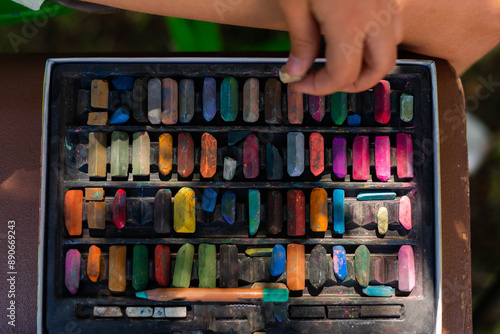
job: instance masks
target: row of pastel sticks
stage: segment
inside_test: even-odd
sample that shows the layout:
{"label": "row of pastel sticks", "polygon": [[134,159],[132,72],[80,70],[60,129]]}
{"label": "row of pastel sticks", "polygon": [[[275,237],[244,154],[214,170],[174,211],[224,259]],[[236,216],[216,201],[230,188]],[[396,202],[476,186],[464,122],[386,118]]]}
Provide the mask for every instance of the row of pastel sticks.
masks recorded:
{"label": "row of pastel sticks", "polygon": [[[178,82],[171,78],[160,79],[154,78],[148,80],[128,78],[120,78],[120,88],[133,89],[132,94],[125,95],[130,99],[134,101],[123,101],[123,105],[115,110],[109,120],[109,124],[125,124],[130,118],[130,103],[132,106],[134,119],[138,122],[144,123],[172,125],[178,123],[189,124],[194,117],[196,100],[195,85],[193,79],[183,79]],[[263,106],[265,124],[276,125],[282,124],[282,83],[274,78],[266,79],[264,93],[260,94],[260,81],[256,78],[245,79],[243,90],[243,122],[254,123],[258,121]],[[202,97],[202,109],[204,121],[209,122],[215,118],[218,109],[223,122],[233,122],[237,120],[240,107],[238,79],[231,77],[225,77],[220,85],[220,94],[217,94],[217,84],[214,78],[208,77],[203,80]],[[319,123],[323,121],[326,112],[325,100],[330,98],[330,114],[335,125],[359,126],[361,122],[361,115],[357,113],[348,114],[348,94],[340,92],[327,96],[308,96],[307,109],[312,119]],[[391,117],[391,90],[389,81],[381,80],[373,89],[373,109],[375,122],[386,125]],[[289,124],[302,124],[304,119],[304,95],[294,90],[293,85],[287,85],[287,111]],[[92,81],[90,96],[90,107],[98,109],[109,109],[110,105],[109,98],[110,94],[108,80],[96,79]],[[413,118],[413,96],[403,92],[400,96],[400,117],[403,122],[410,122]],[[106,125],[108,121],[108,111],[94,111],[89,113],[87,124],[92,125]],[[81,93],[79,98],[85,100]]]}
{"label": "row of pastel sticks", "polygon": [[[402,293],[410,293],[415,286],[415,264],[413,248],[409,245],[403,245],[399,249],[397,258],[380,255],[372,257],[369,250],[365,245],[358,246],[353,255],[348,256],[343,246],[333,246],[331,256],[323,245],[316,245],[306,258],[304,245],[291,243],[285,246],[278,244],[271,248],[248,248],[245,253],[247,257],[239,258],[237,245],[221,245],[218,257],[216,245],[210,244],[199,244],[197,260],[195,260],[195,246],[186,242],[178,250],[173,261],[169,246],[161,244],[154,248],[154,260],[150,262],[149,251],[146,245],[133,245],[131,272],[132,288],[137,291],[146,290],[152,282],[161,287],[186,288],[192,287],[192,281],[198,280],[198,288],[216,288],[218,278],[220,288],[237,288],[242,284],[258,282],[271,282],[286,283],[290,291],[303,291],[306,287],[306,279],[312,288],[317,289],[327,286],[339,285],[352,286],[356,283],[363,289],[363,295],[389,297],[394,295],[393,285]],[[82,254],[76,249],[69,249],[65,255],[65,285],[71,294],[77,294],[81,278],[94,282],[108,280],[108,287],[111,292],[119,293],[127,291],[127,245],[114,245],[109,247],[109,255],[106,264],[99,247],[92,245],[89,249],[86,261],[82,261]]]}
{"label": "row of pastel sticks", "polygon": [[[215,175],[223,155],[223,179],[229,181],[235,177],[237,166],[241,166],[244,179],[254,179],[258,177],[261,167],[265,167],[267,180],[282,180],[284,175],[284,163],[289,177],[299,177],[303,175],[307,164],[313,176],[317,177],[325,173],[325,147],[323,134],[315,132],[310,134],[307,151],[303,132],[289,132],[286,136],[286,154],[270,143],[261,146],[257,135],[251,133],[243,141],[241,154],[236,153],[228,147],[218,150],[217,138],[207,132],[202,134],[198,159],[192,134],[185,132],[178,134],[176,152],[174,152],[173,137],[168,133],[161,134],[158,141],[157,158],[147,132],[133,132],[132,159],[130,159],[129,136],[126,132],[114,131],[111,135],[110,160],[109,162],[111,177],[120,178],[128,177],[130,160],[132,165],[132,176],[145,177],[150,175],[152,162],[157,161],[159,173],[164,176],[172,173],[175,161],[178,175],[183,178],[191,177],[195,168],[195,161],[199,161],[199,168],[201,176],[208,179]],[[391,141],[389,136],[374,136],[374,149],[370,151],[370,137],[361,135],[355,136],[352,145],[352,150],[347,149],[347,139],[340,135],[333,139],[331,151],[332,170],[336,178],[343,179],[348,173],[348,165],[352,165],[352,180],[369,181],[371,176],[370,171],[371,159],[375,168],[376,179],[383,182],[389,181],[392,175],[391,169],[395,162],[397,177],[401,179],[410,179],[414,177],[413,164],[413,142],[410,134],[398,133],[396,137],[396,149],[391,151]],[[92,178],[103,178],[107,176],[108,155],[107,150],[107,134],[102,132],[90,132],[89,136],[88,153],[88,175]],[[265,154],[260,154],[261,150],[265,150]],[[265,162],[260,161],[264,155]]]}
{"label": "row of pastel sticks", "polygon": [[[139,200],[129,207],[126,193],[122,188],[116,192],[112,201],[108,205],[111,209],[111,219],[118,229],[123,229],[132,216],[137,216],[135,224],[145,224],[153,220],[155,233],[171,233],[172,227],[176,233],[195,233],[197,224],[205,213],[216,213],[213,219],[217,225],[234,224],[237,220],[237,203],[236,196],[232,190],[224,190],[221,197],[220,204],[216,209],[218,194],[213,188],[204,188],[200,207],[197,205],[195,191],[187,187],[182,187],[173,197],[170,189],[161,189],[156,193],[152,210],[150,203]],[[396,192],[362,192],[357,195],[357,202],[345,203],[345,190],[333,189],[331,207],[329,206],[328,191],[323,188],[313,188],[309,196],[309,227],[312,232],[327,232],[329,221],[333,221],[333,232],[338,235],[344,234],[346,229],[346,217],[354,223],[360,226],[372,221],[376,221],[378,234],[383,237],[388,231],[390,222],[396,221],[407,231],[412,228],[412,206],[409,196],[403,196],[395,203]],[[264,215],[264,207],[260,189],[249,189],[244,213],[239,212],[239,217],[248,217],[248,230],[250,235],[256,235],[263,221],[267,221],[266,229],[269,234],[280,234],[286,220],[288,236],[306,236],[306,197],[302,190],[292,189],[287,191],[286,206],[284,206],[282,192],[274,190],[267,191],[267,201]],[[107,212],[103,188],[85,188],[86,216],[88,227],[92,229],[105,229]],[[73,189],[65,193],[65,225],[69,236],[82,236],[83,206],[83,190]],[[361,203],[368,201],[367,206]]]}

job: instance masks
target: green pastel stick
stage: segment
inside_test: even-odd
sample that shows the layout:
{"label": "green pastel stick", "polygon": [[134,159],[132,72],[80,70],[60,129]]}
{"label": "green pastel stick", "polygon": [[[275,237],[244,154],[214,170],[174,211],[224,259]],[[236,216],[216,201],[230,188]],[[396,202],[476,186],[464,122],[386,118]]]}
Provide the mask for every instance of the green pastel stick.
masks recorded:
{"label": "green pastel stick", "polygon": [[132,285],[134,289],[139,290],[143,290],[147,288],[148,282],[148,271],[149,267],[148,258],[148,248],[144,245],[135,245],[133,249],[133,257],[132,280]]}
{"label": "green pastel stick", "polygon": [[331,95],[331,117],[333,121],[336,125],[342,125],[345,121],[347,117],[347,93],[342,92],[338,92]]}
{"label": "green pastel stick", "polygon": [[194,245],[187,243],[181,246],[176,256],[172,284],[173,287],[188,288],[190,284],[194,255]]}
{"label": "green pastel stick", "polygon": [[215,245],[209,244],[200,244],[198,250],[198,263],[199,285],[200,288],[216,288],[216,249]]}

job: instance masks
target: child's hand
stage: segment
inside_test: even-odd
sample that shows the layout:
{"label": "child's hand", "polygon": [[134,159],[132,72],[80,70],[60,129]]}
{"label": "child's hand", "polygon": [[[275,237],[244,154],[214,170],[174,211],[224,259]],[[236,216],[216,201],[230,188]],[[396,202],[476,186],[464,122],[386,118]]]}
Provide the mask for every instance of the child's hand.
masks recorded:
{"label": "child's hand", "polygon": [[315,95],[326,95],[337,91],[352,92],[358,92],[371,88],[391,70],[395,64],[397,50],[397,46],[403,39],[402,25],[399,16],[400,11],[397,0],[279,0],[280,5],[287,23],[291,42],[291,49],[289,59],[285,67],[286,73],[293,77],[301,77],[307,72],[319,52],[320,40],[320,33],[324,35],[326,43],[326,67],[318,71],[307,74],[303,80],[295,84],[296,89],[305,93]]}

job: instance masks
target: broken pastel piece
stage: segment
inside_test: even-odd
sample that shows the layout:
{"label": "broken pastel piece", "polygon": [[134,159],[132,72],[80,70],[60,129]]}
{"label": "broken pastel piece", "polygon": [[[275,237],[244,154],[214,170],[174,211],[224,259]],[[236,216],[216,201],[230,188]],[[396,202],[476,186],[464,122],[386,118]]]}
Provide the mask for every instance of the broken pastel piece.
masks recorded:
{"label": "broken pastel piece", "polygon": [[243,173],[246,179],[255,178],[259,175],[259,170],[260,166],[259,161],[259,141],[256,135],[250,134],[245,140],[243,146]]}
{"label": "broken pastel piece", "polygon": [[177,169],[179,176],[184,177],[182,178],[188,177],[191,175],[194,169],[194,143],[191,135],[187,132],[183,132],[178,135],[178,144],[177,155],[178,153],[177,162]]}
{"label": "broken pastel piece", "polygon": [[219,259],[220,263],[220,276],[219,283],[221,288],[238,288],[239,268],[238,253],[238,249],[236,245],[228,245],[224,244],[220,246],[220,255]]}
{"label": "broken pastel piece", "polygon": [[361,122],[361,116],[358,114],[352,114],[347,116],[347,120],[348,126],[355,127],[360,126]]}
{"label": "broken pastel piece", "polygon": [[179,94],[179,104],[178,108],[179,114],[179,123],[190,123],[194,115],[194,101],[195,93],[194,84],[193,80],[189,79],[182,79],[179,83],[179,88],[178,86]]}
{"label": "broken pastel piece", "polygon": [[261,199],[259,190],[255,189],[249,189],[248,193],[249,207],[249,231],[250,235],[255,235],[257,232],[260,224],[261,216]]}
{"label": "broken pastel piece", "polygon": [[108,113],[107,111],[103,111],[101,112],[89,112],[88,115],[87,121],[87,125],[106,125],[108,120]]}
{"label": "broken pastel piece", "polygon": [[333,267],[335,276],[341,281],[342,281],[346,278],[347,274],[347,263],[346,252],[343,246],[339,245],[337,245],[333,247]]}
{"label": "broken pastel piece", "polygon": [[79,251],[75,249],[71,249],[66,252],[65,261],[65,285],[71,294],[76,294],[78,290],[80,281],[80,273],[81,255]]}
{"label": "broken pastel piece", "polygon": [[120,307],[118,306],[94,306],[93,311],[93,316],[96,317],[101,317],[110,318],[121,317],[124,315],[123,314]]}
{"label": "broken pastel piece", "polygon": [[108,102],[109,90],[108,81],[99,79],[94,79],[91,83],[91,107],[96,108],[107,109],[109,104]]}
{"label": "broken pastel piece", "polygon": [[383,200],[391,200],[395,199],[397,193],[393,192],[385,192],[375,191],[373,192],[360,192],[357,196],[357,200],[360,201]]}
{"label": "broken pastel piece", "polygon": [[201,146],[200,169],[201,176],[205,178],[210,178],[216,173],[217,163],[217,140],[209,133],[205,132],[201,138]]}
{"label": "broken pastel piece", "polygon": [[198,268],[199,284],[199,288],[216,288],[216,249],[215,245],[211,244],[200,244],[198,248]]}
{"label": "broken pastel piece", "polygon": [[267,199],[267,232],[270,234],[277,234],[281,232],[283,225],[283,200],[281,192],[277,190],[273,190],[268,192]]}
{"label": "broken pastel piece", "polygon": [[162,87],[161,80],[157,78],[153,78],[148,81],[148,119],[150,123],[156,125],[161,123],[162,99]]}
{"label": "broken pastel piece", "polygon": [[159,285],[164,287],[169,285],[170,283],[171,259],[170,258],[170,248],[166,245],[157,245],[155,248],[155,255],[154,259],[155,269],[155,279]]}
{"label": "broken pastel piece", "polygon": [[96,282],[99,278],[100,274],[101,260],[101,252],[100,248],[94,245],[92,245],[89,249],[88,257],[87,260],[86,271],[87,275],[92,282]]}
{"label": "broken pastel piece", "polygon": [[287,232],[288,236],[300,236],[305,235],[305,198],[304,194],[302,190],[290,189],[287,194]]}
{"label": "broken pastel piece", "polygon": [[178,233],[194,233],[196,228],[195,211],[195,194],[192,189],[187,187],[182,187],[177,193],[174,198],[174,230]]}
{"label": "broken pastel piece", "polygon": [[272,78],[267,80],[265,86],[265,120],[267,124],[281,124],[281,83],[276,79]]}
{"label": "broken pastel piece", "polygon": [[130,307],[126,307],[126,312],[125,312],[128,318],[147,318],[152,317],[153,313],[153,309],[152,307],[148,307],[138,306],[140,307],[132,306],[128,306]]}
{"label": "broken pastel piece", "polygon": [[107,134],[100,132],[89,132],[88,159],[88,173],[89,177],[106,177],[107,155]]}
{"label": "broken pastel piece", "polygon": [[357,247],[355,252],[354,261],[355,277],[361,287],[367,287],[369,283],[370,263],[370,253],[368,249],[365,245],[361,245]]}
{"label": "broken pastel piece", "polygon": [[309,281],[314,288],[318,289],[322,287],[326,281],[327,277],[328,269],[327,253],[325,248],[321,245],[316,245],[311,252],[308,263],[308,271]]}
{"label": "broken pastel piece", "polygon": [[397,173],[399,178],[413,178],[413,146],[411,134],[401,133],[396,134],[397,148]]}
{"label": "broken pastel piece", "polygon": [[164,133],[160,135],[159,139],[158,160],[159,158],[158,164],[159,172],[163,175],[168,175],[172,171],[173,159],[173,140],[172,136],[168,133]]}
{"label": "broken pastel piece", "polygon": [[325,96],[319,96],[309,95],[309,112],[314,120],[317,122],[321,122],[323,120],[325,113]]}
{"label": "broken pastel piece", "polygon": [[344,214],[345,208],[344,203],[345,195],[345,191],[342,189],[335,189],[333,192],[333,231],[337,234],[345,234],[345,212]]}
{"label": "broken pastel piece", "polygon": [[315,132],[310,135],[309,140],[310,169],[312,174],[315,176],[317,176],[324,172],[324,141],[323,136],[319,133]]}
{"label": "broken pastel piece", "polygon": [[83,201],[83,190],[68,190],[65,195],[64,210],[65,224],[67,231],[70,236],[78,236],[82,234],[82,223]]}
{"label": "broken pastel piece", "polygon": [[413,249],[411,245],[402,245],[398,253],[398,276],[399,274],[398,283],[398,290],[405,292],[411,292],[415,286],[415,271],[414,254]]}
{"label": "broken pastel piece", "polygon": [[402,121],[406,122],[410,122],[413,118],[414,99],[412,95],[404,93],[403,93],[400,98],[400,117]]}
{"label": "broken pastel piece", "polygon": [[273,248],[257,248],[249,247],[245,250],[245,254],[248,256],[252,257],[256,257],[271,256],[272,254]]}
{"label": "broken pastel piece", "polygon": [[412,214],[411,201],[409,197],[405,195],[401,197],[399,204],[399,221],[403,227],[407,230],[411,230],[412,226]]}
{"label": "broken pastel piece", "polygon": [[217,192],[212,188],[205,188],[203,194],[201,206],[202,210],[209,212],[213,212],[215,208],[217,196]]}
{"label": "broken pastel piece", "polygon": [[331,95],[331,117],[333,121],[337,125],[342,125],[345,121],[347,117],[347,93],[342,92],[338,92]]}
{"label": "broken pastel piece", "polygon": [[85,204],[87,204],[87,222],[89,229],[105,229],[106,202],[102,201],[89,201]]}
{"label": "broken pastel piece", "polygon": [[288,115],[288,120],[290,124],[302,124],[303,120],[303,93],[299,92],[294,89],[293,85],[289,84],[287,86],[287,93]]}
{"label": "broken pastel piece", "polygon": [[369,147],[369,140],[368,136],[357,136],[354,138],[352,155],[353,162],[352,164],[353,174],[352,176],[354,180],[368,180],[370,177],[370,170]]}
{"label": "broken pastel piece", "polygon": [[237,80],[233,77],[227,77],[223,79],[221,86],[220,99],[220,110],[222,119],[226,122],[231,122],[236,120],[238,112],[239,105],[238,100],[238,84]]}
{"label": "broken pastel piece", "polygon": [[129,111],[127,107],[122,106],[115,110],[112,115],[109,123],[112,125],[120,124],[124,124],[129,120],[130,116],[130,115]]}
{"label": "broken pastel piece", "polygon": [[88,201],[100,201],[104,200],[104,189],[102,188],[85,188],[85,200]]}
{"label": "broken pastel piece", "polygon": [[139,78],[134,81],[133,91],[132,92],[133,100],[132,109],[134,118],[137,122],[144,123],[148,121],[148,106],[147,108],[148,96],[147,87],[148,85],[147,78]]}
{"label": "broken pastel piece", "polygon": [[223,195],[221,201],[221,211],[222,215],[226,221],[227,223],[232,224],[235,222],[236,212],[236,197],[234,193],[232,191],[228,190]]}
{"label": "broken pastel piece", "polygon": [[127,203],[126,194],[124,190],[118,189],[114,197],[112,205],[112,219],[114,224],[120,229],[124,227],[126,222],[126,213]]}
{"label": "broken pastel piece", "polygon": [[111,137],[111,152],[110,171],[112,177],[127,177],[129,168],[129,136],[126,132],[118,131],[113,131]]}
{"label": "broken pastel piece", "polygon": [[115,292],[124,292],[126,289],[126,246],[110,246],[109,251],[109,274],[108,287],[110,291]]}
{"label": "broken pastel piece", "polygon": [[386,207],[381,207],[378,209],[377,216],[377,224],[378,232],[381,236],[385,235],[388,229],[388,211]]}
{"label": "broken pastel piece", "polygon": [[252,123],[257,122],[259,117],[259,80],[255,78],[250,78],[245,81],[243,91],[243,119],[245,122]]}
{"label": "broken pastel piece", "polygon": [[224,161],[223,178],[228,181],[232,180],[235,174],[237,165],[237,161],[234,159],[230,157],[226,157],[225,156]]}
{"label": "broken pastel piece", "polygon": [[166,233],[170,233],[172,228],[172,218],[173,214],[172,201],[172,192],[168,189],[159,189],[155,196],[154,207],[154,232],[162,234]]}
{"label": "broken pastel piece", "polygon": [[286,261],[286,251],[284,247],[280,244],[278,244],[273,247],[272,251],[270,264],[269,269],[270,275],[276,277],[283,274]]}
{"label": "broken pastel piece", "polygon": [[376,175],[379,180],[384,182],[389,180],[391,175],[391,152],[389,136],[375,136],[375,167]]}
{"label": "broken pastel piece", "polygon": [[287,171],[290,176],[295,177],[302,175],[305,166],[304,159],[305,155],[304,148],[304,135],[300,132],[289,132],[287,135]]}
{"label": "broken pastel piece", "polygon": [[281,180],[283,177],[283,161],[277,148],[269,142],[266,146],[266,170],[267,178],[271,180]]}
{"label": "broken pastel piece", "polygon": [[206,121],[209,122],[215,117],[216,113],[216,82],[214,78],[210,77],[206,77],[204,80],[203,91],[202,95],[203,103],[203,116]]}
{"label": "broken pastel piece", "polygon": [[189,288],[191,279],[192,269],[194,257],[194,252],[195,250],[193,245],[189,243],[186,243],[181,246],[176,255],[173,275],[172,284],[173,287],[182,288]]}
{"label": "broken pastel piece", "polygon": [[392,287],[388,286],[379,286],[371,285],[373,286],[368,286],[362,289],[363,293],[368,296],[373,297],[392,297],[394,294],[394,290]]}
{"label": "broken pastel piece", "polygon": [[328,227],[328,208],[327,193],[325,189],[321,188],[314,188],[311,193],[310,198],[310,227],[313,232],[325,232]]}
{"label": "broken pastel piece", "polygon": [[170,78],[164,78],[162,81],[162,114],[161,112],[162,123],[166,125],[176,124],[178,120],[178,85],[176,81]]}
{"label": "broken pastel piece", "polygon": [[144,245],[135,245],[133,248],[132,271],[132,285],[135,290],[143,290],[147,288],[148,282],[148,272],[149,268],[148,253],[148,248]]}
{"label": "broken pastel piece", "polygon": [[386,124],[389,122],[391,114],[390,105],[390,85],[389,81],[385,80],[380,80],[378,84],[374,88],[374,113],[375,121],[382,124]]}
{"label": "broken pastel piece", "polygon": [[333,162],[332,164],[333,172],[337,178],[345,178],[347,171],[347,143],[345,138],[338,136],[333,139],[332,144],[332,152]]}
{"label": "broken pastel piece", "polygon": [[135,176],[149,176],[150,172],[150,166],[151,162],[150,155],[150,139],[148,133],[144,131],[140,132],[135,132],[133,135],[133,143],[132,166],[132,174]]}
{"label": "broken pastel piece", "polygon": [[305,287],[306,270],[305,269],[305,246],[302,244],[287,244],[287,285],[289,290],[296,291],[303,290]]}

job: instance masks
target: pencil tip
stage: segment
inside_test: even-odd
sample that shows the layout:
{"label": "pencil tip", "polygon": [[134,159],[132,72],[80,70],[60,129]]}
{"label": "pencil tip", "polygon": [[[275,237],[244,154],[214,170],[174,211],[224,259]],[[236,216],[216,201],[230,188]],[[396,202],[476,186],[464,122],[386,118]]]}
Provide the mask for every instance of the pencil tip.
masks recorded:
{"label": "pencil tip", "polygon": [[144,291],[138,291],[140,292],[136,292],[136,297],[141,298],[147,299],[148,297],[147,293]]}

